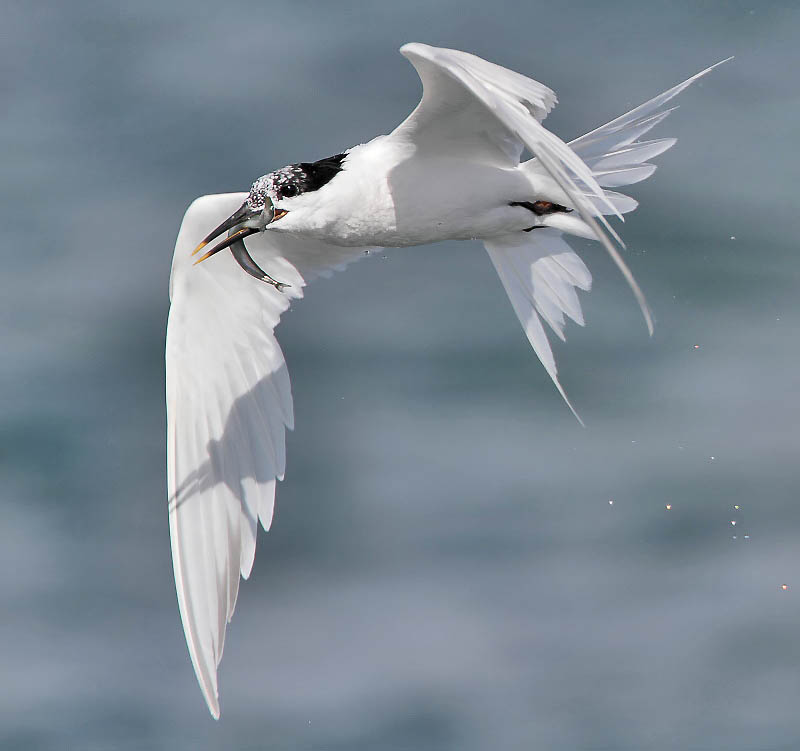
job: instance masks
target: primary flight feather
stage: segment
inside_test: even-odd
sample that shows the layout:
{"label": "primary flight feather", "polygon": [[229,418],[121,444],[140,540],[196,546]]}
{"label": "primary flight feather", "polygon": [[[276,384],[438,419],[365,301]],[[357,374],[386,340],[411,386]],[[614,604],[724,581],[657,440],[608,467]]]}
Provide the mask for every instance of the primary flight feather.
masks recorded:
{"label": "primary flight feather", "polygon": [[[577,289],[590,290],[592,274],[563,238],[566,233],[601,242],[628,281],[652,333],[652,321],[645,298],[620,254],[621,241],[605,217],[633,211],[637,202],[610,189],[642,181],[656,169],[648,161],[674,145],[675,139],[638,140],[670,114],[664,105],[712,67],[567,145],[540,124],[558,101],[553,91],[538,82],[467,53],[409,43],[400,49],[416,69],[424,86],[420,104],[393,132],[320,161],[293,164],[257,179],[249,192],[204,196],[191,203],[179,231],[172,267],[166,353],[168,434],[167,468],[171,546],[179,607],[192,663],[212,716],[219,717],[217,670],[223,651],[226,623],[232,618],[240,577],[247,578],[253,566],[258,522],[270,529],[276,484],[285,472],[285,428],[293,428],[292,396],[284,358],[273,331],[281,315],[312,278],[326,275],[363,256],[370,248],[410,246],[452,239],[482,239],[531,344],[565,401],[544,324],[563,340],[566,317],[584,325]],[[520,162],[526,148],[534,158]]]}

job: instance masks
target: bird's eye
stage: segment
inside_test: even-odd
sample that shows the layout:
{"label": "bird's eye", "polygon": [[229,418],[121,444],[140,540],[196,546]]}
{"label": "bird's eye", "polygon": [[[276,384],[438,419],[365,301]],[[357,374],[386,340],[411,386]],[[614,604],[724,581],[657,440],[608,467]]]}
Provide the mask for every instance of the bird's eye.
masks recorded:
{"label": "bird's eye", "polygon": [[297,195],[298,191],[297,186],[290,184],[288,184],[281,189],[281,193],[282,197],[292,197]]}

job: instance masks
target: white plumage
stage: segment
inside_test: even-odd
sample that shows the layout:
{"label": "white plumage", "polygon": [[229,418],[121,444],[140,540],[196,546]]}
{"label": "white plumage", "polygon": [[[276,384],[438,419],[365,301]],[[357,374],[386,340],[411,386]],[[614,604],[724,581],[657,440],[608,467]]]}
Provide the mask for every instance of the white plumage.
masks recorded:
{"label": "white plumage", "polygon": [[[591,274],[563,237],[563,232],[601,241],[633,289],[651,329],[651,318],[642,294],[614,244],[618,239],[603,215],[627,213],[638,205],[632,198],[607,190],[645,180],[656,168],[647,162],[675,144],[675,139],[637,140],[669,114],[662,106],[709,69],[567,145],[540,124],[558,100],[549,87],[463,52],[410,43],[400,50],[415,66],[423,84],[423,99],[407,119],[390,134],[349,150],[338,174],[321,187],[290,196],[270,195],[276,218],[247,239],[247,250],[266,274],[288,286],[280,290],[246,275],[230,255],[221,253],[201,265],[193,266],[191,253],[205,235],[248,201],[248,193],[203,196],[189,206],[178,235],[172,269],[166,356],[167,377],[169,518],[175,579],[181,616],[193,665],[212,716],[219,717],[217,667],[222,655],[226,622],[233,616],[240,576],[247,578],[253,566],[258,522],[270,529],[276,482],[285,472],[285,428],[293,428],[292,398],[285,362],[273,330],[292,299],[301,297],[306,283],[363,256],[369,247],[417,245],[447,239],[482,239],[534,350],[566,401],[543,323],[563,339],[567,317],[584,326],[578,291],[591,289]],[[526,147],[534,159],[519,163]]]}

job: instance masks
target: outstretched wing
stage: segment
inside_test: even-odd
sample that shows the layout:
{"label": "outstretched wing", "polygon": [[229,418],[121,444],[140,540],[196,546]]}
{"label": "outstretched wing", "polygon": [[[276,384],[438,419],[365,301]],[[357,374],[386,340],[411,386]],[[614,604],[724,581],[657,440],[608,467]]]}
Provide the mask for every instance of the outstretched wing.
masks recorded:
{"label": "outstretched wing", "polygon": [[542,126],[540,122],[556,102],[556,97],[550,89],[530,79],[466,53],[414,43],[405,45],[399,50],[415,65],[423,84],[423,97],[418,106],[391,135],[410,139],[420,148],[433,151],[454,150],[473,159],[486,159],[499,166],[517,166],[524,146],[538,159],[556,185],[565,195],[565,204],[575,208],[595,239],[602,243],[630,286],[642,310],[648,329],[652,333],[652,319],[643,294],[611,239],[623,244],[596,204],[621,217],[593,175],[591,170],[569,146]]}
{"label": "outstretched wing", "polygon": [[[567,404],[579,420],[558,379],[555,361],[542,320],[560,337],[564,341],[565,315],[583,327],[584,321],[576,289],[590,290],[592,276],[579,257],[566,243],[560,230],[591,238],[593,231],[578,218],[568,214],[559,213],[548,217],[550,227],[501,237],[485,243],[488,252],[520,321],[533,348]],[[664,105],[696,80],[722,63],[717,63],[625,114],[573,141],[569,145],[591,169],[596,180],[604,187],[619,187],[639,182],[652,175],[657,166],[647,162],[676,144],[674,137],[641,142],[638,139],[666,118],[674,108],[664,109]],[[633,198],[606,189],[605,196],[621,214],[634,210],[638,204]],[[535,158],[523,164],[523,169],[547,174],[546,165]],[[586,197],[594,202],[598,211],[608,211],[587,189]]]}
{"label": "outstretched wing", "polygon": [[166,354],[167,423],[167,471],[171,546],[179,607],[192,663],[212,716],[220,716],[216,670],[222,655],[226,624],[233,614],[240,576],[248,577],[254,560],[258,519],[268,530],[272,516],[276,479],[283,478],[285,466],[285,427],[293,427],[292,397],[284,357],[272,331],[293,298],[301,297],[305,281],[362,256],[364,249],[338,247],[267,231],[248,239],[248,249],[261,267],[277,280],[292,285],[282,292],[247,275],[225,251],[194,267],[191,252],[208,231],[235,211],[248,194],[238,193],[200,197],[187,210],[178,236],[172,268]]}
{"label": "outstretched wing", "polygon": [[482,159],[492,164],[513,167],[519,163],[525,142],[511,124],[504,122],[488,100],[492,94],[523,110],[526,116],[540,123],[558,102],[555,93],[544,85],[517,73],[468,53],[413,43],[404,45],[399,51],[415,66],[423,85],[422,99],[415,109],[392,135],[412,139],[419,148],[429,148],[437,153],[448,150],[460,155],[467,153],[475,160]]}

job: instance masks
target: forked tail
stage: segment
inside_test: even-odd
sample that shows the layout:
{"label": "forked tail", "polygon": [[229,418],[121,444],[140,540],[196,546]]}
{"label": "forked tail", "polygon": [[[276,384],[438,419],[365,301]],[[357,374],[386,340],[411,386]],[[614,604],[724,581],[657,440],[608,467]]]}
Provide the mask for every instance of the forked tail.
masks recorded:
{"label": "forked tail", "polygon": [[[652,334],[652,324],[644,297],[624,261],[592,219],[572,213],[557,212],[544,217],[542,228],[495,238],[485,243],[487,250],[526,334],[537,355],[575,416],[582,422],[569,401],[558,379],[555,361],[542,320],[564,341],[565,315],[582,326],[584,321],[576,289],[590,290],[591,275],[583,262],[565,242],[562,232],[602,241],[634,291]],[[664,108],[665,104],[697,80],[728,60],[723,60],[630,111],[569,143],[570,147],[590,169],[598,184],[604,188],[606,202],[597,197],[578,178],[572,178],[595,209],[597,216],[613,213],[612,208],[621,214],[634,210],[638,203],[628,196],[610,189],[637,183],[652,175],[657,166],[648,162],[677,143],[675,137],[643,141],[637,140],[666,118],[676,107]],[[546,162],[547,156],[543,154],[521,165],[524,171],[538,178],[548,178],[551,173]]]}

